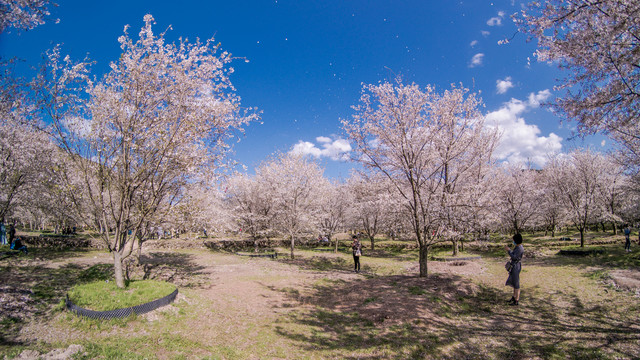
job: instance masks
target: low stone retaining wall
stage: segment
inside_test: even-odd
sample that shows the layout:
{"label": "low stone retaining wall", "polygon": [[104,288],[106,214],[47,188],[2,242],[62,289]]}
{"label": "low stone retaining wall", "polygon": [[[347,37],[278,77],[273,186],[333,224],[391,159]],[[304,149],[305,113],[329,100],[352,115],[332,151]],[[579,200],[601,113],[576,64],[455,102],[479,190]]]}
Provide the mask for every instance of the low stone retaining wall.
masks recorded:
{"label": "low stone retaining wall", "polygon": [[62,249],[65,248],[83,248],[94,247],[91,239],[82,238],[78,238],[73,236],[51,236],[53,237],[45,236],[19,236],[23,243],[28,247],[45,247]]}
{"label": "low stone retaining wall", "polygon": [[465,261],[481,259],[481,256],[471,256],[469,257],[434,257],[433,259],[437,261],[453,262],[457,261],[461,261],[465,260]]}
{"label": "low stone retaining wall", "polygon": [[[258,240],[208,240],[204,241],[204,246],[211,249],[218,250],[228,250],[235,251],[243,249],[249,249],[253,248],[264,249],[271,249],[275,247],[290,247],[290,240],[274,240],[260,239]],[[310,240],[296,240],[296,246],[323,246],[323,243],[316,240],[308,241]]]}
{"label": "low stone retaining wall", "polygon": [[162,239],[160,240],[148,240],[143,243],[143,249],[171,250],[172,249],[202,249],[206,248],[205,244],[201,240],[179,239]]}
{"label": "low stone retaining wall", "polygon": [[251,258],[258,257],[262,257],[276,259],[278,255],[277,251],[276,253],[270,254],[248,254],[236,253],[236,255],[242,256],[253,257]]}
{"label": "low stone retaining wall", "polygon": [[586,250],[561,250],[557,253],[560,255],[581,256],[597,255],[606,253],[605,252],[605,251],[601,249],[590,249]]}

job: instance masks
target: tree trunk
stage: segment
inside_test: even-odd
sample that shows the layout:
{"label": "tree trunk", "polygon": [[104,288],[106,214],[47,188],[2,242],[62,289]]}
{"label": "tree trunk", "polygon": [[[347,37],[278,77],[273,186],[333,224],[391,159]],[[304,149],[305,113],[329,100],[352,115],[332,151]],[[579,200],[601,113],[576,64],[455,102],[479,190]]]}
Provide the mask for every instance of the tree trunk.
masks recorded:
{"label": "tree trunk", "polygon": [[142,251],[143,241],[142,242],[139,238],[137,241],[138,246],[137,249],[137,264],[140,265],[141,251]]}
{"label": "tree trunk", "polygon": [[123,267],[122,254],[118,251],[113,251],[114,267],[114,272],[116,284],[119,288],[125,288],[125,283],[124,278]]}
{"label": "tree trunk", "polygon": [[585,229],[584,228],[580,228],[579,230],[580,234],[580,241],[581,247],[584,247],[584,233]]}
{"label": "tree trunk", "polygon": [[335,248],[334,253],[336,253],[337,255],[338,249],[338,243],[339,241],[336,237],[335,242]]}
{"label": "tree trunk", "polygon": [[616,235],[617,235],[617,224],[614,222],[612,222],[613,234]]}
{"label": "tree trunk", "polygon": [[422,244],[420,244],[419,251],[419,277],[427,277],[428,271],[428,265],[427,261],[428,253],[428,247]]}
{"label": "tree trunk", "polygon": [[293,234],[290,234],[291,241],[290,254],[290,258],[293,259],[294,259],[294,250],[295,240]]}
{"label": "tree trunk", "polygon": [[459,250],[459,243],[457,239],[453,239],[455,240],[452,240],[452,246],[453,250],[452,252],[452,256],[458,256]]}
{"label": "tree trunk", "polygon": [[370,237],[371,246],[371,250],[374,250],[375,249],[375,245],[374,236],[370,236],[369,239]]}

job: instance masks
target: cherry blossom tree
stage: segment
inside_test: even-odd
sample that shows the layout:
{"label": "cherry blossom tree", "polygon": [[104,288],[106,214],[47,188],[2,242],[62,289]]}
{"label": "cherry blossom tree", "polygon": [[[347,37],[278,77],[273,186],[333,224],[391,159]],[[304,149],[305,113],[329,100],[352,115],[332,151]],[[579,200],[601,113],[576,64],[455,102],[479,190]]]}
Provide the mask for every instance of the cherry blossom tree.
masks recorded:
{"label": "cherry blossom tree", "polygon": [[[319,201],[319,228],[322,234],[327,237],[330,242],[334,234],[344,227],[345,221],[348,217],[348,212],[352,205],[352,197],[345,184],[327,181],[320,184],[321,188],[316,189],[316,195]],[[335,244],[335,251],[337,254],[338,242],[336,239]]]}
{"label": "cherry blossom tree", "polygon": [[226,181],[226,204],[233,217],[243,231],[249,234],[255,240],[269,235],[273,225],[274,212],[273,207],[273,202],[269,193],[267,184],[256,178],[243,173],[235,173]]}
{"label": "cherry blossom tree", "polygon": [[537,203],[540,198],[541,193],[536,185],[536,179],[537,173],[535,170],[525,169],[522,166],[515,164],[504,166],[498,177],[500,186],[496,193],[495,204],[495,210],[505,226],[515,233],[520,233],[525,229],[527,225],[537,214]]}
{"label": "cherry blossom tree", "polygon": [[183,39],[177,43],[167,43],[164,33],[157,35],[152,31],[153,17],[147,14],[137,42],[130,38],[127,25],[119,40],[122,53],[118,60],[110,64],[110,71],[99,80],[89,78],[89,62],[74,63],[67,57],[61,58],[58,47],[49,53],[48,62],[34,84],[39,103],[45,114],[52,122],[51,133],[61,148],[67,151],[80,180],[76,185],[82,192],[81,204],[86,207],[84,221],[102,230],[101,237],[113,254],[116,284],[124,288],[123,262],[133,251],[135,239],[146,233],[150,219],[177,200],[187,184],[207,178],[220,163],[228,147],[227,138],[256,116],[240,113],[239,100],[229,79],[233,69],[228,66],[232,59],[229,53],[220,51],[213,39],[191,43]]}
{"label": "cherry blossom tree", "polygon": [[73,198],[68,196],[69,192],[67,188],[66,176],[67,166],[65,154],[51,144],[50,140],[42,133],[38,133],[41,142],[40,146],[47,144],[46,152],[40,155],[45,158],[44,162],[38,163],[37,176],[26,184],[26,188],[16,202],[16,206],[12,214],[11,218],[30,224],[32,228],[37,225],[41,230],[50,225],[54,225],[54,231],[80,224],[73,202]]}
{"label": "cherry blossom tree", "polygon": [[381,173],[374,173],[370,175],[354,172],[347,183],[353,198],[352,215],[357,220],[355,226],[362,229],[364,233],[369,239],[371,243],[371,249],[375,250],[375,238],[382,230],[390,228],[389,224],[393,218],[394,212],[392,204],[392,196],[390,192],[393,186]]}
{"label": "cherry blossom tree", "polygon": [[498,136],[484,127],[483,118],[478,109],[482,102],[473,94],[469,94],[467,89],[454,87],[438,95],[430,85],[423,91],[416,84],[404,85],[397,79],[396,84],[364,85],[359,105],[354,107],[356,113],[351,120],[342,120],[343,127],[356,148],[358,160],[368,168],[382,173],[390,182],[401,197],[406,211],[410,218],[415,238],[419,246],[420,277],[427,276],[427,262],[428,250],[433,244],[460,236],[458,213],[471,206],[468,194],[478,178],[476,170],[489,161]]}
{"label": "cherry blossom tree", "polygon": [[[36,131],[28,125],[33,125],[34,105],[27,91],[28,85],[22,78],[15,76],[13,69],[16,59],[1,61],[2,73],[0,77],[0,116],[2,120],[0,124],[0,158],[2,162],[0,166],[0,217],[5,217],[19,208],[19,212],[24,214],[36,205],[34,189],[51,178],[51,172],[55,166],[56,149],[45,135]],[[0,0],[0,33],[11,27],[21,30],[28,30],[44,23],[44,18],[49,15],[49,7],[57,5],[47,0]]]}
{"label": "cherry blossom tree", "polygon": [[[176,225],[182,232],[193,232],[203,234],[201,235],[228,230],[232,230],[233,226],[232,216],[227,205],[224,200],[224,195],[215,184],[197,183],[191,183],[186,185],[180,199],[167,215],[173,218]],[[163,215],[160,219],[165,218]]]}
{"label": "cherry blossom tree", "polygon": [[24,80],[15,76],[13,70],[13,60],[2,64],[3,75],[0,80],[0,218],[4,218],[13,212],[17,206],[25,206],[36,193],[32,191],[39,183],[51,177],[56,161],[57,150],[46,135],[38,131],[32,126],[33,120],[34,105],[27,93]]}
{"label": "cherry blossom tree", "polygon": [[565,156],[552,158],[546,167],[549,184],[554,187],[562,197],[564,205],[569,209],[568,218],[580,233],[581,247],[584,247],[584,234],[588,225],[595,222],[600,210],[599,195],[604,179],[603,173],[609,164],[603,155],[587,150],[576,150]]}
{"label": "cherry blossom tree", "polygon": [[569,118],[578,120],[582,130],[589,132],[601,130],[626,132],[625,128],[636,122],[637,113],[629,110],[636,109],[640,100],[640,70],[638,66],[640,59],[637,49],[640,43],[640,4],[632,0],[581,0],[577,1],[555,0],[549,0],[542,2],[534,2],[516,18],[521,30],[529,34],[537,39],[539,48],[536,54],[541,61],[555,61],[570,73],[561,83],[562,88],[580,85],[559,100],[558,105]]}
{"label": "cherry blossom tree", "polygon": [[620,146],[625,165],[637,176],[640,170],[640,125],[638,121],[640,105],[640,32],[640,3],[635,0],[548,0],[532,2],[516,19],[520,29],[538,41],[537,57],[541,61],[550,61],[558,63],[569,74],[560,82],[559,87],[566,90],[565,94],[557,99],[556,109],[569,119],[577,121],[580,132],[586,134],[602,131],[615,140]]}
{"label": "cherry blossom tree", "polygon": [[0,33],[11,27],[18,29],[29,30],[39,25],[45,24],[44,18],[50,15],[49,6],[57,6],[57,5],[48,0],[0,0]]}
{"label": "cherry blossom tree", "polygon": [[457,255],[460,242],[465,234],[473,230],[469,215],[474,213],[474,209],[482,207],[481,195],[484,190],[485,178],[494,165],[492,154],[499,138],[498,130],[484,127],[484,118],[478,119],[478,109],[481,105],[481,101],[472,94],[465,98],[467,90],[454,88],[435,100],[433,114],[439,126],[435,144],[435,149],[440,170],[436,177],[433,186],[436,192],[441,192],[439,205],[442,216],[440,232],[443,238],[452,242],[453,248],[453,255]]}
{"label": "cherry blossom tree", "polygon": [[627,190],[630,188],[630,179],[624,172],[624,167],[618,164],[616,160],[613,156],[605,156],[606,161],[610,164],[606,168],[602,169],[602,181],[599,190],[599,195],[601,214],[600,220],[604,227],[604,223],[608,222],[612,224],[614,234],[617,234],[617,225],[622,223],[626,220],[623,217],[623,209],[628,207],[627,203],[630,197]]}
{"label": "cherry blossom tree", "polygon": [[289,237],[291,244],[291,258],[294,258],[295,239],[304,233],[317,232],[317,226],[320,215],[320,194],[316,194],[317,189],[325,188],[327,180],[323,175],[323,170],[314,162],[300,155],[288,153],[286,154],[278,154],[258,167],[256,171],[256,177],[265,185],[267,193],[273,204],[274,218],[274,225],[277,230]]}
{"label": "cherry blossom tree", "polygon": [[560,188],[554,185],[554,179],[558,179],[564,175],[556,173],[564,170],[554,165],[549,165],[543,169],[539,175],[536,183],[539,191],[539,196],[535,204],[537,208],[539,216],[539,224],[545,228],[545,236],[549,230],[552,237],[555,237],[555,232],[557,227],[566,225],[568,214],[563,195]]}
{"label": "cherry blossom tree", "polygon": [[[500,171],[494,161],[490,159],[485,162],[480,164],[475,168],[471,178],[467,181],[467,185],[462,194],[463,196],[462,206],[456,214],[457,220],[456,227],[459,233],[465,237],[475,238],[476,241],[487,242],[490,230],[495,230],[500,222],[498,212],[495,211],[495,204],[497,195],[501,189],[501,186],[498,175]],[[460,244],[464,245],[462,236],[452,238],[453,246],[453,256],[458,255],[458,247]]]}

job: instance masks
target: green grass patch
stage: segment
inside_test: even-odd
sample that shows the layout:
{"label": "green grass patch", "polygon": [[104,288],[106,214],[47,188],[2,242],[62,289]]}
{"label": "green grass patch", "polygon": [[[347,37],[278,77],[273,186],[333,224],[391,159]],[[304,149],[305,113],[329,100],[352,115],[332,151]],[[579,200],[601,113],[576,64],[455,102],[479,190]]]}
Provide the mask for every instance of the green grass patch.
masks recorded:
{"label": "green grass patch", "polygon": [[409,293],[410,293],[413,295],[423,295],[427,293],[426,290],[425,290],[418,286],[410,286],[408,289]]}
{"label": "green grass patch", "polygon": [[589,273],[587,273],[587,276],[592,279],[598,281],[602,281],[607,280],[611,278],[609,271],[605,270],[596,270]]}
{"label": "green grass patch", "polygon": [[68,293],[71,301],[78,306],[97,311],[106,311],[135,306],[155,300],[165,296],[171,293],[176,289],[175,285],[164,282],[149,280],[131,281],[125,289],[119,289],[113,281],[98,281],[75,286]]}

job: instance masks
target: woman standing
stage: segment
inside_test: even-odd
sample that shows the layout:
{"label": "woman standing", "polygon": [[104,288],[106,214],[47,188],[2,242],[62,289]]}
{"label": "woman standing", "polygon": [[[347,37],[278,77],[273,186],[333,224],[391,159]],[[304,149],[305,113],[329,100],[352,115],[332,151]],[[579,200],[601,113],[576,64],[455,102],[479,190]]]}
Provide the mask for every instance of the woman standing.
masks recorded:
{"label": "woman standing", "polygon": [[505,249],[510,257],[511,261],[511,267],[508,278],[506,282],[505,286],[509,286],[513,287],[513,295],[509,302],[510,305],[519,305],[520,287],[519,277],[521,269],[521,261],[524,251],[522,244],[523,240],[521,235],[518,233],[513,236],[513,241],[514,249],[510,250],[508,246],[505,246]]}
{"label": "woman standing", "polygon": [[354,260],[354,271],[359,274],[360,268],[360,257],[362,254],[362,246],[357,236],[353,235],[352,237],[353,241],[351,245],[352,249],[352,252]]}
{"label": "woman standing", "polygon": [[627,252],[631,252],[630,247],[631,243],[630,239],[630,235],[631,231],[628,225],[626,223],[624,226],[624,230],[623,230],[625,238],[625,251]]}

